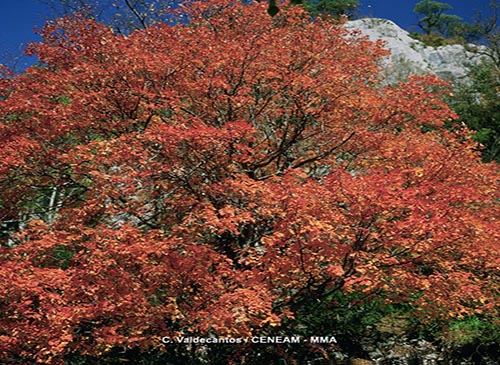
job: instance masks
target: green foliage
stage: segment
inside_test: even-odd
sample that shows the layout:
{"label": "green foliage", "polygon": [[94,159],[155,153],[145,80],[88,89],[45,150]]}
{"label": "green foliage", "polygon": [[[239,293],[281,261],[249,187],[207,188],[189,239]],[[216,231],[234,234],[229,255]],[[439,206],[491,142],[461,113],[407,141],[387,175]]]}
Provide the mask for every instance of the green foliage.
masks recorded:
{"label": "green foliage", "polygon": [[425,45],[433,47],[438,47],[448,45],[459,44],[463,44],[466,42],[465,39],[459,36],[456,36],[449,38],[437,33],[432,32],[430,33],[412,33],[411,36],[416,39],[424,43]]}
{"label": "green foliage", "polygon": [[368,298],[359,293],[345,293],[337,291],[321,302],[313,300],[300,308],[307,309],[298,311],[296,318],[296,332],[306,337],[315,333],[338,336],[341,341],[348,339],[354,343],[359,343],[369,338],[376,340],[393,336],[412,335],[418,335],[430,324],[426,323],[423,327],[418,317],[414,315],[414,307],[407,303],[391,303],[386,301],[383,293],[376,297]]}
{"label": "green foliage", "polygon": [[456,93],[450,103],[460,117],[458,123],[465,124],[470,128],[475,131],[474,139],[480,143],[483,147],[483,158],[486,162],[493,161],[500,162],[500,100],[499,96],[500,90],[500,70],[490,62],[486,62],[473,68],[470,73],[472,81],[470,85],[462,85]]}
{"label": "green foliage", "polygon": [[269,6],[267,11],[268,13],[271,17],[275,16],[279,11],[279,9],[276,4],[276,1],[274,0],[270,0],[269,2]]}
{"label": "green foliage", "polygon": [[60,104],[64,106],[67,106],[71,104],[72,103],[72,99],[66,95],[59,95],[55,100],[55,102]]}
{"label": "green foliage", "polygon": [[[359,0],[293,0],[289,3],[292,5],[302,5],[313,16],[330,16],[334,18],[339,18],[342,16],[346,16],[350,19],[354,17],[355,11],[359,5]],[[267,11],[270,16],[274,16],[280,11],[275,0],[270,0]]]}
{"label": "green foliage", "polygon": [[[460,117],[451,127],[455,128],[465,125],[472,130],[474,134],[473,138],[479,143],[484,162],[496,161],[500,163],[500,31],[497,24],[500,6],[496,0],[490,3],[492,17],[477,20],[472,25],[459,21],[448,22],[443,11],[450,10],[450,5],[426,0],[417,4],[414,11],[425,15],[419,22],[424,34],[412,34],[412,36],[430,46],[442,46],[450,44],[463,44],[468,50],[483,56],[483,62],[479,65],[471,67],[468,77],[471,81],[457,86],[455,93],[448,102]],[[488,48],[472,47],[467,43],[481,43],[487,44]]]}
{"label": "green foliage", "polygon": [[75,252],[69,248],[65,246],[60,246],[60,245],[54,247],[52,253],[52,260],[55,265],[63,269],[67,269],[70,265],[71,264],[71,260],[75,254]]}
{"label": "green foliage", "polygon": [[487,344],[488,343],[500,343],[500,324],[475,316],[458,321],[453,322],[445,335],[445,341],[453,347],[460,347],[472,344],[479,343]]}
{"label": "green foliage", "polygon": [[321,15],[328,15],[337,18],[344,15],[351,19],[354,15],[356,10],[359,5],[359,0],[305,0],[304,4],[306,9],[314,16]]}
{"label": "green foliage", "polygon": [[469,23],[459,21],[449,24],[447,31],[448,35],[452,39],[459,40],[459,44],[471,43],[475,43],[480,41],[483,36],[481,28],[478,23],[469,24]]}
{"label": "green foliage", "polygon": [[414,8],[414,12],[422,16],[418,21],[418,25],[423,33],[411,33],[412,37],[421,41],[427,45],[435,47],[453,44],[458,44],[467,45],[465,44],[479,41],[483,36],[481,28],[478,23],[471,24],[465,23],[460,16],[444,13],[453,9],[451,5],[431,0],[423,0],[416,4]]}
{"label": "green foliage", "polygon": [[430,0],[423,0],[416,4],[414,8],[414,12],[422,15],[418,22],[419,26],[425,34],[436,33],[444,35],[454,35],[454,31],[459,28],[462,22],[462,18],[456,15],[445,14],[446,11],[454,9],[448,4]]}

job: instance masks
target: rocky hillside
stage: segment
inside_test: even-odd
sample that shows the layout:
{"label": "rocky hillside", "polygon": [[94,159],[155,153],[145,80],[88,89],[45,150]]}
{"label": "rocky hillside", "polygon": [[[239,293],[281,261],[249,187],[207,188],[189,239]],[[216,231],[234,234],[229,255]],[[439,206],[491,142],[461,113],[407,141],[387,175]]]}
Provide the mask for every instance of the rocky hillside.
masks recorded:
{"label": "rocky hillside", "polygon": [[392,56],[386,61],[386,75],[389,82],[394,82],[406,79],[409,74],[423,74],[428,73],[435,74],[444,79],[455,83],[467,81],[468,67],[479,62],[480,58],[474,53],[467,51],[463,45],[449,45],[437,47],[428,46],[421,42],[411,37],[408,32],[402,29],[393,22],[389,20],[376,18],[365,18],[347,22],[345,26],[350,30],[359,29],[362,34],[366,35],[372,40],[381,40],[385,42],[387,48],[391,50]]}

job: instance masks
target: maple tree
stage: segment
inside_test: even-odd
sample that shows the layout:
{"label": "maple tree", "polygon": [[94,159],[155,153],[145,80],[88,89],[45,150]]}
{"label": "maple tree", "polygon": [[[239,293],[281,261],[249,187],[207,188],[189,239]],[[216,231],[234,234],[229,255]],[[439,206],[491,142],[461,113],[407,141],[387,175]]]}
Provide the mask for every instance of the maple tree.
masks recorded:
{"label": "maple tree", "polygon": [[42,363],[61,363],[71,354],[102,356],[116,349],[146,351],[166,348],[160,337],[193,334],[240,336],[270,333],[274,327],[286,332],[284,319],[291,319],[306,298],[323,300],[336,290],[410,304],[422,319],[498,314],[499,216],[498,164],[482,164],[474,143],[464,131],[453,133],[441,126],[456,117],[441,99],[449,85],[434,77],[414,77],[404,84],[384,85],[378,62],[388,53],[379,45],[326,20],[311,21],[303,8],[286,6],[274,19],[266,14],[266,4],[245,5],[219,0],[185,5],[191,23],[172,26],[160,24],[123,36],[92,20],[63,18],[47,24],[41,32],[44,42],[29,47],[42,63],[15,77],[6,74],[1,80],[0,122],[0,218],[15,228],[4,232],[0,256],[0,359],[4,363],[33,358]]}

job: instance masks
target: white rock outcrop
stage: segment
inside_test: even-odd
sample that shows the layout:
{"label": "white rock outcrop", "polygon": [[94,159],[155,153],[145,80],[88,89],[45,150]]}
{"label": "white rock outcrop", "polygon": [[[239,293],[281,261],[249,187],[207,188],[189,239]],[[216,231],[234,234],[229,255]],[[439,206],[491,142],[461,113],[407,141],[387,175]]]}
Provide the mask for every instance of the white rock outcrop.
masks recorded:
{"label": "white rock outcrop", "polygon": [[428,46],[418,40],[411,38],[408,32],[402,29],[390,20],[375,18],[365,18],[347,22],[344,26],[350,30],[358,30],[372,41],[382,40],[390,51],[391,55],[384,64],[387,81],[391,83],[404,80],[411,74],[434,74],[448,81],[455,83],[467,82],[467,76],[470,66],[479,63],[481,58],[475,53],[468,51],[463,45],[449,45],[437,47]]}

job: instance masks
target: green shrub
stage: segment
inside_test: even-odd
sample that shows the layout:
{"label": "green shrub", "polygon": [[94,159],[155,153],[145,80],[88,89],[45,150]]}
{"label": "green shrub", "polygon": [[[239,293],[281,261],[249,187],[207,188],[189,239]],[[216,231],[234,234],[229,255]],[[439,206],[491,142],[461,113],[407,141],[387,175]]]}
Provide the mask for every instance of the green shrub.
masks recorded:
{"label": "green shrub", "polygon": [[500,322],[496,323],[490,320],[474,316],[451,323],[448,329],[444,334],[444,340],[446,344],[453,348],[476,344],[489,344],[493,343],[500,344]]}

